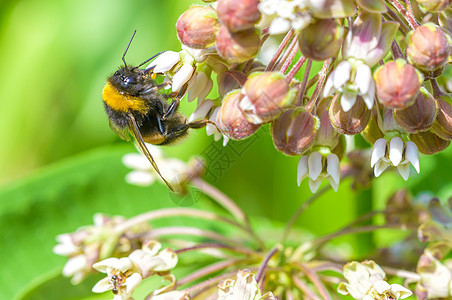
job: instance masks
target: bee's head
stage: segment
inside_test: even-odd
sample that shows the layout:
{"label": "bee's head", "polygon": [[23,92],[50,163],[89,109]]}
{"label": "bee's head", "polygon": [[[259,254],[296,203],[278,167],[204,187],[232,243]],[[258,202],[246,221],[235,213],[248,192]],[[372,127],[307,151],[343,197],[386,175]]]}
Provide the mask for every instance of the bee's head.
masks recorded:
{"label": "bee's head", "polygon": [[142,89],[143,78],[145,75],[143,70],[135,67],[123,66],[118,69],[109,79],[109,80],[117,89],[133,95],[141,89]]}

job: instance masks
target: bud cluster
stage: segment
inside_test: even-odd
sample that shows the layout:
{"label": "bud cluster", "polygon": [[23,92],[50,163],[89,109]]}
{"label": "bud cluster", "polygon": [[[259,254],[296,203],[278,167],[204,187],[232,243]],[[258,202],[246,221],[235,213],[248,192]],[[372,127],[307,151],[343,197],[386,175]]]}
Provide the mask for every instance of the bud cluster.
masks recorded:
{"label": "bud cluster", "polygon": [[[208,119],[207,132],[217,139],[224,137],[224,146],[229,139],[240,140],[249,137],[265,124],[270,123],[272,139],[277,150],[289,156],[299,156],[298,183],[307,176],[312,191],[317,190],[323,177],[337,190],[340,179],[340,163],[350,145],[346,145],[344,136],[362,135],[373,147],[368,163],[377,178],[387,167],[394,166],[406,181],[410,174],[410,164],[420,173],[419,153],[434,154],[447,148],[452,137],[452,115],[451,96],[443,92],[435,79],[441,77],[452,56],[449,15],[450,1],[435,0],[419,1],[419,7],[426,12],[438,12],[438,19],[419,25],[409,10],[402,16],[411,27],[411,31],[396,18],[386,19],[387,8],[384,1],[358,1],[344,0],[318,1],[298,0],[219,0],[206,5],[193,5],[179,17],[176,26],[183,50],[179,52],[166,52],[149,66],[156,73],[163,73],[170,79],[173,90],[188,90],[188,101],[198,98],[197,108],[188,121]],[[259,61],[258,53],[267,51],[266,41],[280,34],[286,34],[270,61],[265,64]],[[312,61],[323,61],[323,68],[317,76],[309,78]],[[218,82],[218,97],[208,99],[214,79]],[[299,72],[307,60],[306,73]]]}

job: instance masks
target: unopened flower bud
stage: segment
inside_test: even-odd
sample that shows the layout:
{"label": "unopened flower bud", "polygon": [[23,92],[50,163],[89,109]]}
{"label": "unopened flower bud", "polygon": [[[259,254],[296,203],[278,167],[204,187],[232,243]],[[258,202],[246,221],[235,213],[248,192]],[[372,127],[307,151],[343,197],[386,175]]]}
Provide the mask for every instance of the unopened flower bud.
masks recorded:
{"label": "unopened flower bud", "polygon": [[449,36],[444,32],[442,28],[432,23],[426,23],[407,34],[407,54],[409,62],[421,70],[428,73],[432,72],[444,66],[448,60],[452,50],[452,42]]}
{"label": "unopened flower bud", "polygon": [[351,135],[355,135],[362,132],[365,129],[369,122],[371,117],[371,110],[369,110],[360,96],[358,98],[355,104],[349,111],[345,112],[342,108],[340,102],[336,96],[332,101],[329,110],[329,115],[331,123],[338,132],[342,134]]}
{"label": "unopened flower bud", "polygon": [[309,112],[305,111],[301,108],[296,108],[288,110],[282,114],[272,123],[271,132],[275,147],[281,152],[287,155],[295,156],[304,153],[313,143],[320,124],[319,120]]}
{"label": "unopened flower bud", "polygon": [[339,137],[338,133],[332,125],[329,115],[328,107],[330,103],[330,98],[322,98],[317,107],[317,115],[320,121],[320,125],[316,136],[315,143],[316,145],[328,147],[332,150],[338,143]]}
{"label": "unopened flower bud", "polygon": [[418,149],[421,153],[430,155],[441,151],[445,149],[449,146],[450,142],[441,138],[433,132],[429,131],[421,132],[414,134],[410,134],[409,138],[417,145]]}
{"label": "unopened flower bud", "polygon": [[216,37],[216,45],[218,53],[227,61],[230,63],[241,63],[253,58],[258,54],[260,46],[260,37],[258,31],[254,29],[252,29],[235,33],[231,33],[225,26],[221,26],[219,31]]}
{"label": "unopened flower bud", "polygon": [[222,24],[227,27],[229,31],[234,32],[242,31],[244,30],[253,29],[255,24],[260,20],[261,14],[258,8],[259,0],[218,0],[217,10],[218,16]]}
{"label": "unopened flower bud", "polygon": [[[435,121],[431,129],[436,134],[443,139],[448,140],[452,140],[452,106],[451,104],[452,98],[448,96],[442,96],[436,99],[436,103],[438,108],[438,113]],[[448,99],[449,101],[443,100]]]}
{"label": "unopened flower bud", "polygon": [[203,49],[213,45],[215,41],[215,38],[220,26],[215,10],[208,6],[192,6],[180,16],[176,24],[177,34],[182,44],[192,48]]}
{"label": "unopened flower bud", "polygon": [[414,102],[414,104],[404,109],[398,109],[394,110],[394,117],[397,123],[409,132],[414,133],[425,131],[431,128],[435,119],[437,114],[437,110],[436,103],[433,97],[426,89],[422,87],[419,94]]}
{"label": "unopened flower bud", "polygon": [[437,12],[445,9],[452,4],[452,2],[449,0],[416,0],[416,1],[420,6],[423,10],[430,12]]}
{"label": "unopened flower bud", "polygon": [[391,61],[378,68],[374,73],[374,77],[376,84],[377,96],[380,102],[387,107],[396,109],[405,108],[411,105],[414,101],[423,81],[423,77],[421,73],[415,69],[412,65],[406,63],[405,59],[398,59],[395,61]]}
{"label": "unopened flower bud", "polygon": [[[344,27],[334,20],[332,19],[318,19],[316,22],[309,25],[298,35],[298,40],[301,52],[307,57],[316,60],[322,61],[330,57],[335,56],[343,42],[344,36]],[[319,35],[320,31],[322,34]]]}
{"label": "unopened flower bud", "polygon": [[294,93],[287,82],[283,74],[278,72],[256,72],[249,76],[242,89],[242,94],[245,96],[240,100],[239,105],[249,122],[256,124],[259,124],[269,122],[273,120],[277,117],[292,104],[294,97]]}
{"label": "unopened flower bud", "polygon": [[234,70],[230,70],[232,71],[227,71],[219,73],[217,77],[218,85],[218,90],[221,97],[223,97],[232,90],[240,88],[246,82],[247,76],[243,72]]}
{"label": "unopened flower bud", "polygon": [[220,107],[220,109],[217,115],[217,119],[216,123],[219,130],[230,139],[239,140],[243,139],[250,136],[259,129],[260,125],[249,123],[240,109],[238,105],[238,101],[243,96],[239,90],[235,90],[227,94],[224,98]]}

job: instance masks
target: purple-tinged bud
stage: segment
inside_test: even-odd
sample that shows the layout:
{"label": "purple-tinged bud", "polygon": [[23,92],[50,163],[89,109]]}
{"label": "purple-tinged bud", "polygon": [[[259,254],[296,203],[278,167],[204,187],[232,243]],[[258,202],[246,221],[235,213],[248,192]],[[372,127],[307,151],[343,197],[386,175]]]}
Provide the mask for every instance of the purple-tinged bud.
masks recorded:
{"label": "purple-tinged bud", "polygon": [[282,73],[278,72],[256,72],[249,76],[242,89],[242,93],[244,96],[239,103],[240,108],[247,118],[249,122],[256,124],[266,123],[275,119],[293,103],[294,96],[294,92],[290,87]]}
{"label": "purple-tinged bud", "polygon": [[[298,40],[300,49],[304,56],[316,60],[322,61],[327,59],[336,55],[342,44],[344,37],[345,29],[339,23],[332,19],[318,19],[316,22],[309,25],[305,28],[302,31],[298,36]],[[320,31],[322,34],[319,35]]]}
{"label": "purple-tinged bud", "polygon": [[217,10],[218,16],[222,24],[228,28],[230,32],[235,32],[253,29],[255,24],[260,20],[261,14],[258,8],[259,0],[219,0],[216,10]]}
{"label": "purple-tinged bud", "polygon": [[450,142],[441,138],[433,132],[429,131],[424,131],[426,132],[421,132],[414,134],[409,135],[410,140],[414,142],[417,145],[418,149],[421,153],[429,155],[437,153],[445,149],[449,146]]}
{"label": "purple-tinged bud", "polygon": [[374,73],[374,77],[376,85],[377,97],[382,104],[390,108],[398,109],[407,107],[413,103],[418,93],[423,81],[423,75],[411,65],[406,63],[405,59],[398,59],[395,61],[391,61],[376,69]]}
{"label": "purple-tinged bud", "polygon": [[239,98],[244,97],[238,89],[227,94],[224,98],[220,107],[220,109],[217,115],[217,119],[216,123],[220,131],[229,138],[235,140],[240,140],[246,138],[250,136],[258,130],[261,125],[258,125],[249,123],[243,114],[238,105]]}
{"label": "purple-tinged bud", "polygon": [[342,134],[351,135],[355,135],[361,133],[365,129],[369,122],[371,118],[371,110],[369,110],[360,95],[358,98],[355,104],[349,111],[345,112],[342,108],[338,97],[334,97],[331,103],[329,110],[329,116],[331,123],[338,132]]}
{"label": "purple-tinged bud", "polygon": [[241,63],[253,58],[258,54],[260,47],[260,38],[258,30],[252,29],[235,33],[231,33],[225,26],[221,26],[219,31],[216,37],[216,47],[218,52],[224,59],[230,63]]}
{"label": "purple-tinged bud", "polygon": [[[440,12],[438,16],[438,22],[440,26],[444,28],[450,32],[452,32],[452,8]],[[452,4],[452,1],[449,2]]]}
{"label": "purple-tinged bud", "polygon": [[323,98],[319,103],[316,110],[318,118],[319,118],[320,124],[316,137],[315,142],[316,145],[330,147],[328,148],[333,149],[338,143],[339,137],[338,133],[332,125],[330,120],[328,108],[331,100],[329,96],[328,98]]}
{"label": "purple-tinged bud", "polygon": [[427,23],[416,28],[415,30],[408,33],[406,38],[408,47],[407,48],[407,54],[409,62],[421,70],[430,74],[430,73],[443,67],[447,62],[452,50],[452,42],[449,36],[444,32],[442,28],[432,23]]}
{"label": "purple-tinged bud", "polygon": [[308,150],[313,143],[319,127],[319,120],[310,113],[301,108],[297,108],[288,110],[282,114],[273,122],[272,121],[271,132],[275,147],[281,152],[287,155],[296,156],[301,154]]}
{"label": "purple-tinged bud", "polygon": [[[443,139],[448,140],[452,140],[452,98],[448,96],[442,96],[436,99],[436,103],[438,108],[438,113],[435,121],[431,129],[434,133]],[[447,99],[448,101],[444,100]]]}
{"label": "purple-tinged bud", "polygon": [[430,12],[436,12],[444,10],[449,6],[452,4],[452,2],[449,0],[416,0],[416,1],[420,6],[423,10]]}
{"label": "purple-tinged bud", "polygon": [[195,49],[203,49],[212,46],[215,42],[216,35],[220,27],[220,24],[217,17],[216,12],[214,9],[208,6],[192,6],[180,16],[176,24],[177,34],[182,44]]}
{"label": "purple-tinged bud", "polygon": [[412,105],[404,109],[398,109],[394,110],[394,117],[397,123],[409,132],[411,133],[415,133],[428,130],[432,127],[434,121],[437,115],[437,108],[436,103],[433,97],[423,86],[420,90],[420,92]]}
{"label": "purple-tinged bud", "polygon": [[401,133],[406,133],[406,131],[402,126],[398,124],[394,117],[394,111],[395,110],[384,107],[381,111],[381,118],[376,119],[379,123],[378,124],[383,133],[387,133],[393,131]]}
{"label": "purple-tinged bud", "polygon": [[220,97],[224,97],[226,94],[235,89],[238,89],[243,86],[246,81],[247,77],[243,72],[234,70],[230,70],[232,71],[227,71],[219,73],[217,77],[218,85],[218,89],[220,96]]}
{"label": "purple-tinged bud", "polygon": [[366,141],[372,145],[379,139],[384,137],[384,133],[381,130],[378,124],[378,118],[376,108],[373,108],[371,112],[371,116],[368,124],[364,130],[361,133],[363,137]]}

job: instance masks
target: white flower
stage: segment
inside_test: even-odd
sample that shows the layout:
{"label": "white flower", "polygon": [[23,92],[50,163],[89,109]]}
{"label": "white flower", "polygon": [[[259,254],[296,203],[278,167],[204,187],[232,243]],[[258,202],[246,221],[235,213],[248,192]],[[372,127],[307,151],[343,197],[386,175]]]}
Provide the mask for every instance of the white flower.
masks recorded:
{"label": "white flower", "polygon": [[362,97],[366,105],[370,109],[373,107],[375,95],[375,84],[370,67],[361,60],[357,60],[353,58],[349,58],[348,60],[341,61],[329,76],[325,85],[323,96],[327,97],[333,94],[338,90],[341,94],[340,103],[342,108],[345,112],[349,111],[355,103],[358,95]]}
{"label": "white flower", "polygon": [[327,179],[335,191],[337,191],[339,185],[340,179],[340,168],[339,159],[336,154],[332,154],[332,153],[325,157],[317,151],[315,151],[307,155],[302,156],[298,164],[297,173],[297,182],[299,186],[302,180],[307,177],[309,177],[309,186],[310,190],[314,193],[318,190],[323,179]]}
{"label": "white flower", "polygon": [[343,295],[350,295],[355,299],[359,300],[388,299],[403,299],[409,297],[413,292],[398,284],[390,284],[384,281],[386,274],[374,261],[367,261],[360,263],[355,261],[345,264],[343,271],[344,277],[347,279],[348,283],[341,282],[338,287],[338,292]]}
{"label": "white flower", "polygon": [[180,56],[179,53],[172,51],[166,51],[161,54],[147,66],[146,70],[153,68],[152,72],[157,73],[163,73],[167,72],[173,68],[180,60]]}
{"label": "white flower", "polygon": [[138,249],[132,252],[129,256],[130,259],[133,263],[140,271],[141,275],[145,278],[156,272],[163,272],[168,271],[174,268],[178,261],[178,257],[173,251],[168,248],[161,251],[160,250],[162,246],[159,242],[155,241],[149,241],[143,244],[142,249]]}
{"label": "white flower", "polygon": [[240,270],[237,274],[235,280],[229,279],[222,281],[218,286],[218,300],[274,300],[276,299],[273,294],[269,292],[263,295],[262,294],[255,279],[254,274],[247,270]]}
{"label": "white flower", "polygon": [[305,28],[310,23],[312,18],[308,10],[308,0],[264,0],[258,6],[261,13],[265,16],[274,18],[270,26],[269,31],[271,35],[284,33],[293,28],[298,32]]}
{"label": "white flower", "polygon": [[167,285],[159,289],[152,292],[146,299],[151,300],[186,300],[190,299],[187,292],[174,290],[176,286],[176,279],[174,275],[170,274],[165,276],[164,275],[164,279],[170,281],[170,284]]}
{"label": "white flower", "polygon": [[210,92],[213,86],[213,82],[211,78],[210,79],[210,74],[206,74],[205,72],[198,72],[191,78],[188,84],[188,93],[187,97],[188,103],[198,98],[198,103],[202,103]]}
{"label": "white flower", "polygon": [[124,257],[122,258],[108,258],[93,265],[93,268],[103,273],[107,273],[107,277],[101,280],[93,287],[92,291],[96,293],[102,293],[111,289],[115,295],[114,299],[126,300],[130,298],[133,291],[142,281],[142,275],[132,270],[133,264],[130,258]]}
{"label": "white flower", "polygon": [[[161,178],[144,155],[140,153],[131,153],[123,156],[122,161],[125,166],[126,166],[135,170],[127,174],[125,180],[130,184],[142,186],[147,186],[152,184],[156,179],[163,182]],[[179,176],[188,172],[189,168],[188,164],[176,158],[168,158],[164,157],[162,151],[156,146],[149,144],[145,144],[158,166],[163,177],[173,184],[179,184]]]}
{"label": "white flower", "polygon": [[442,263],[428,250],[426,249],[420,259],[417,267],[417,271],[421,277],[421,279],[418,283],[418,288],[427,291],[427,299],[447,298],[452,295],[452,261],[449,259]]}
{"label": "white flower", "polygon": [[409,178],[410,162],[418,173],[420,172],[419,159],[419,152],[416,144],[410,141],[404,143],[400,137],[393,137],[389,143],[383,138],[378,139],[373,146],[371,157],[371,167],[374,167],[374,173],[376,177],[380,176],[388,166],[395,166],[402,177],[405,181]]}

